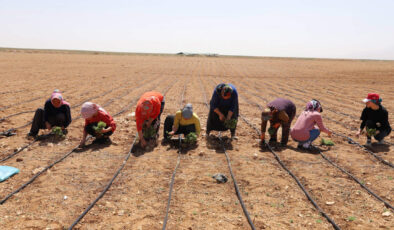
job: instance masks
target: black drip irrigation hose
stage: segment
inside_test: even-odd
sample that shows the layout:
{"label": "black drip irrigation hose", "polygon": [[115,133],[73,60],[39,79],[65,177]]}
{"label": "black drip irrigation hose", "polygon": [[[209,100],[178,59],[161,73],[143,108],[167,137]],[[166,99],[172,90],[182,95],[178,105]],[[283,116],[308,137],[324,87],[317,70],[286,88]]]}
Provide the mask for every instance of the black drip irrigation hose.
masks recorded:
{"label": "black drip irrigation hose", "polygon": [[[370,150],[364,146],[355,141],[351,138],[348,136],[339,133],[333,132],[334,135],[340,136],[348,140],[348,143],[355,145],[362,148],[363,149],[367,152],[369,153],[384,164],[385,164],[393,168],[394,166],[392,163],[382,158],[374,153]],[[356,130],[355,128],[351,127],[344,123],[331,118],[326,116],[324,116],[324,118],[333,122],[341,125],[346,128],[348,128],[352,130]],[[259,96],[245,89],[245,91],[252,95],[258,97],[262,97],[260,96]],[[299,100],[303,100],[302,99],[295,97],[286,93],[283,94],[286,95],[290,97],[295,98]],[[393,145],[393,144],[389,142],[385,142],[386,144]],[[255,104],[257,103],[253,103],[251,104]],[[265,100],[266,102],[266,99],[262,99]],[[260,105],[259,108],[261,109]]]}
{"label": "black drip irrigation hose", "polygon": [[[24,189],[27,185],[31,184],[37,177],[52,167],[56,164],[62,161],[70,155],[77,149],[79,148],[79,145],[68,152],[59,159],[57,160],[53,163],[46,167],[38,173],[32,177],[29,181],[24,184],[17,189],[12,192],[3,199],[0,201],[0,205],[4,204],[7,200],[15,194],[19,192]],[[130,104],[134,104],[138,99],[133,99],[126,107],[130,106]],[[121,113],[117,113],[114,117],[121,114]],[[127,110],[125,110],[123,108],[122,112],[123,113]]]}
{"label": "black drip irrigation hose", "polygon": [[[219,132],[219,137],[220,143],[223,149],[227,162],[227,163],[233,182],[237,197],[240,203],[245,216],[252,230],[254,230],[256,229],[251,218],[243,201],[242,196],[239,190],[239,187],[234,174],[232,170],[230,158],[229,157],[222,139],[221,136],[221,132]],[[203,89],[203,93],[205,98],[205,103],[208,109],[209,109],[209,107],[207,101],[206,92],[204,88],[202,86],[202,82],[200,77],[201,88]]]}
{"label": "black drip irrigation hose", "polygon": [[[32,145],[39,140],[44,139],[49,136],[50,136],[50,134],[46,134],[35,139],[29,143],[21,147],[20,147],[15,151],[9,155],[2,159],[0,159],[0,162],[3,162],[13,157],[25,149]],[[113,102],[113,101],[124,97],[130,93],[144,85],[145,84],[140,84],[140,85],[134,88],[130,91],[127,91],[126,93],[114,98],[110,99],[109,101],[102,105],[104,107],[108,105]],[[129,108],[130,107],[125,108],[113,116],[118,116],[116,115],[122,113]],[[82,117],[80,115],[73,119],[73,121],[74,121]]]}
{"label": "black drip irrigation hose", "polygon": [[[386,207],[389,208],[393,209],[393,207],[387,202],[384,199],[377,195],[373,192],[358,179],[353,175],[346,170],[341,167],[332,161],[325,155],[319,149],[319,153],[322,157],[324,159],[332,165],[341,171],[346,174],[352,179],[356,182],[369,193],[377,199],[385,204]],[[253,124],[249,123],[246,123],[251,127],[261,135],[261,133]],[[245,98],[243,99],[252,104],[252,102],[251,102]],[[246,122],[244,117],[242,116],[241,118]],[[251,92],[248,93],[252,94]]]}
{"label": "black drip irrigation hose", "polygon": [[[287,171],[292,178],[293,178],[304,193],[308,199],[322,216],[326,218],[329,223],[331,223],[334,229],[338,230],[341,228],[326,214],[314,200],[308,192],[300,181],[285,165],[280,158],[274,151],[269,144],[266,144],[271,153],[273,154],[275,158],[285,171]],[[243,119],[243,121],[256,131],[259,136],[261,135],[261,132],[242,115],[238,115]]]}
{"label": "black drip irrigation hose", "polygon": [[121,165],[112,178],[101,193],[99,195],[84,211],[72,224],[68,229],[70,230],[74,228],[82,219],[94,206],[105,194],[109,189],[114,181],[121,171],[125,166],[132,153],[132,150],[136,142],[137,138],[137,135],[134,139],[134,140],[128,153],[123,161],[122,165]]}
{"label": "black drip irrigation hose", "polygon": [[[137,140],[137,136],[136,136],[128,153],[119,169],[117,171],[104,189],[99,195],[84,211],[73,223],[68,229],[71,230],[80,222],[83,218],[94,206],[105,194],[109,189],[111,186],[113,182],[119,174],[120,172],[124,167],[130,157],[132,153],[132,151]],[[163,95],[165,95],[173,85],[173,83],[176,81],[174,80],[164,91]],[[136,102],[138,99],[133,100]]]}
{"label": "black drip irrigation hose", "polygon": [[350,173],[344,169],[339,166],[322,153],[319,148],[319,154],[327,161],[335,167],[341,171],[346,174],[355,181],[369,193],[377,199],[385,204],[386,207],[389,208],[394,209],[392,205],[391,205],[382,198],[381,197],[377,195],[373,192],[366,186],[365,186],[363,182],[362,182]]}
{"label": "black drip irrigation hose", "polygon": [[335,135],[347,139],[349,144],[352,144],[361,148],[365,151],[372,155],[377,159],[384,164],[385,164],[391,167],[392,168],[394,168],[394,165],[390,162],[384,159],[377,155],[372,151],[367,148],[359,143],[355,141],[351,138],[345,135],[339,133],[333,132],[331,132]]}
{"label": "black drip irrigation hose", "polygon": [[[102,97],[110,93],[116,89],[118,90],[122,88],[126,87],[126,85],[121,86],[123,87],[113,88],[103,93],[87,99],[84,101],[79,103],[72,106],[71,107],[71,108],[75,108],[79,106],[88,101],[95,99],[99,97]],[[14,132],[19,129],[26,127],[31,124],[32,124],[32,121],[18,127],[9,129],[5,131],[1,132],[0,131],[0,136],[4,136],[7,137],[15,135],[15,133]],[[37,110],[28,110],[30,111],[25,111],[9,115],[5,117],[1,118],[0,117],[0,122],[1,122],[11,117],[16,116],[21,114],[34,112]]]}
{"label": "black drip irrigation hose", "polygon": [[[162,230],[165,230],[168,220],[168,216],[171,202],[172,196],[173,184],[174,186],[176,172],[179,166],[181,158],[182,144],[181,134],[180,133],[178,137],[179,143],[179,147],[178,151],[177,162],[171,178],[171,180],[169,188],[169,194],[167,204],[165,217],[164,217]],[[186,90],[186,84],[185,82],[181,96],[180,106],[181,108],[184,100],[184,94]]]}
{"label": "black drip irrigation hose", "polygon": [[[267,144],[267,146],[278,162],[282,167],[284,169],[289,173],[289,175],[293,177],[293,178],[299,186],[304,193],[308,199],[323,217],[325,217],[329,223],[331,223],[334,229],[338,230],[340,229],[338,225],[326,214],[314,200],[307,191],[303,185],[299,180],[284,164],[281,160],[279,156],[275,153],[269,144]],[[239,114],[243,121],[256,131],[256,133],[260,136],[262,135],[261,134],[260,130],[247,120],[243,115]],[[253,104],[248,100],[244,98],[244,100],[248,102],[249,104]],[[216,84],[213,80],[211,81]]]}

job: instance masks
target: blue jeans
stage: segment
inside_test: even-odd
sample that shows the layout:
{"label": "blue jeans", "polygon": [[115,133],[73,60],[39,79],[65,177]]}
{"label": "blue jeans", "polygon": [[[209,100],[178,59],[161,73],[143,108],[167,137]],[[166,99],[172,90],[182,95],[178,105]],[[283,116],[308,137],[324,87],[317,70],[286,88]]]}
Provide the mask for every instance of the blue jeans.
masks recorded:
{"label": "blue jeans", "polygon": [[310,131],[310,138],[308,140],[304,141],[298,141],[300,145],[301,145],[308,142],[312,143],[316,138],[317,140],[317,136],[318,138],[320,134],[320,130],[318,129],[313,129],[311,130]]}

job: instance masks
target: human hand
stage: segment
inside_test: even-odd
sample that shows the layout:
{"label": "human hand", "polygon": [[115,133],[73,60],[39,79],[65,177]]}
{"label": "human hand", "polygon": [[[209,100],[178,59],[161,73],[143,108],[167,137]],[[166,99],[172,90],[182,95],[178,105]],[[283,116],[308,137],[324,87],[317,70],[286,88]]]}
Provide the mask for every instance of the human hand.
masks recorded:
{"label": "human hand", "polygon": [[144,148],[147,146],[147,143],[145,139],[143,137],[140,141],[141,147]]}
{"label": "human hand", "polygon": [[220,122],[221,120],[222,122],[225,121],[225,117],[221,112],[219,115]]}
{"label": "human hand", "polygon": [[45,122],[46,127],[49,131],[52,127],[49,122]]}

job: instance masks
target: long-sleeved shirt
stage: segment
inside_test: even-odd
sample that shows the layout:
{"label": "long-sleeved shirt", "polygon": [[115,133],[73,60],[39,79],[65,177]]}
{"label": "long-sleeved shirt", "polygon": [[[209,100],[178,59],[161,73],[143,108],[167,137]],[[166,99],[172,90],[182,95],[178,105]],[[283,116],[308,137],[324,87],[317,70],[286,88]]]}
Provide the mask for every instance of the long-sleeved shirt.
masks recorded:
{"label": "long-sleeved shirt", "polygon": [[[274,108],[279,111],[275,113],[274,113],[272,118],[272,122],[275,123],[287,124],[290,120],[294,118],[296,111],[296,107],[293,102],[287,99],[282,98],[278,98],[266,104],[268,105],[266,106],[270,108]],[[266,121],[262,119],[261,129],[263,133],[264,132],[266,131],[267,121]]]}
{"label": "long-sleeved shirt", "polygon": [[323,131],[327,132],[329,130],[324,126],[321,115],[319,112],[315,111],[303,111],[298,118],[294,126],[291,130],[290,134],[293,139],[299,141],[305,141],[309,139],[310,135],[310,130],[315,129],[315,125],[317,125],[320,130]]}
{"label": "long-sleeved shirt", "polygon": [[90,118],[86,119],[85,120],[85,127],[90,124],[93,123],[103,121],[101,122],[105,122],[108,127],[112,127],[112,131],[113,133],[116,129],[116,124],[112,117],[105,111],[101,109],[99,109],[96,115]]}
{"label": "long-sleeved shirt", "polygon": [[367,120],[371,120],[377,123],[378,121],[381,125],[382,126],[378,129],[384,130],[388,129],[392,130],[391,129],[388,119],[388,111],[381,105],[379,105],[379,109],[378,110],[374,110],[370,108],[366,107],[363,110],[361,115],[360,120],[362,120],[360,127],[361,130],[365,127],[366,123]]}
{"label": "long-sleeved shirt", "polygon": [[177,111],[175,115],[174,122],[173,126],[177,129],[179,128],[179,125],[184,126],[190,125],[194,124],[195,126],[197,136],[198,135],[200,134],[200,129],[201,131],[200,125],[200,121],[198,116],[194,113],[193,112],[193,116],[189,119],[187,119],[183,118],[182,113],[180,110],[178,111]]}
{"label": "long-sleeved shirt", "polygon": [[61,113],[65,115],[65,120],[64,127],[66,128],[70,124],[72,120],[71,116],[70,107],[68,104],[62,104],[59,108],[55,108],[51,102],[51,99],[49,99],[45,102],[44,111],[44,119],[47,123],[49,117],[53,117]]}
{"label": "long-sleeved shirt", "polygon": [[[162,100],[163,101],[164,97],[161,93],[157,92],[147,92],[142,95],[137,103],[136,111],[135,113],[136,121],[137,131],[141,131],[144,121],[150,119],[148,118],[156,119],[160,113],[161,105]],[[149,101],[152,105],[152,111],[148,113],[143,113],[143,105],[142,105],[144,101]]]}
{"label": "long-sleeved shirt", "polygon": [[228,84],[233,90],[232,94],[231,92],[231,97],[228,99],[227,100],[223,99],[221,95],[217,93],[217,89],[214,90],[210,103],[210,108],[212,111],[216,109],[217,108],[221,108],[231,112],[236,113],[238,108],[238,94],[236,89],[234,85],[230,84]]}

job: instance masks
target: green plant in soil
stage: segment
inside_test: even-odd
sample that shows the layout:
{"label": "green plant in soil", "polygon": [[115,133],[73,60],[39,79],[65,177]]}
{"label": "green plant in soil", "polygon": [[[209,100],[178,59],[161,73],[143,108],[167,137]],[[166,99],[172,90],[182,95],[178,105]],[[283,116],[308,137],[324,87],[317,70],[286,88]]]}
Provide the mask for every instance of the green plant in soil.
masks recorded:
{"label": "green plant in soil", "polygon": [[371,129],[367,129],[367,134],[370,138],[371,137],[376,135],[376,129],[372,128]]}
{"label": "green plant in soil", "polygon": [[63,138],[65,136],[61,127],[57,126],[54,126],[52,129],[52,133],[56,135],[57,137],[61,137]]}
{"label": "green plant in soil", "polygon": [[237,123],[237,119],[229,119],[231,120],[227,120],[224,122],[224,126],[229,129],[233,129],[236,128]]}
{"label": "green plant in soil", "polygon": [[322,138],[321,141],[321,145],[332,146],[334,146],[334,142],[331,140]]}
{"label": "green plant in soil", "polygon": [[101,121],[99,122],[98,122],[97,126],[93,126],[93,130],[94,129],[96,134],[101,136],[102,134],[102,130],[106,127],[106,123],[102,121]]}
{"label": "green plant in soil", "polygon": [[149,127],[144,129],[143,132],[143,136],[145,139],[154,138],[156,134],[156,131],[153,126],[151,126]]}
{"label": "green plant in soil", "polygon": [[268,129],[268,133],[271,135],[273,135],[275,132],[277,130],[273,127],[271,127]]}
{"label": "green plant in soil", "polygon": [[197,137],[196,133],[192,132],[188,134],[187,134],[185,138],[185,143],[189,144],[193,144],[196,143],[197,139]]}

